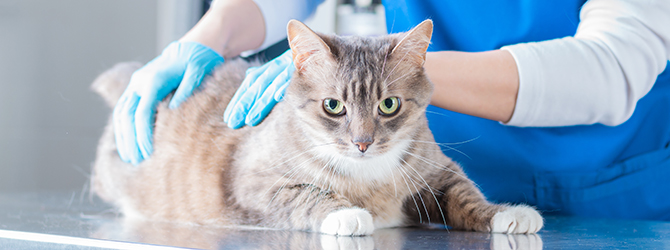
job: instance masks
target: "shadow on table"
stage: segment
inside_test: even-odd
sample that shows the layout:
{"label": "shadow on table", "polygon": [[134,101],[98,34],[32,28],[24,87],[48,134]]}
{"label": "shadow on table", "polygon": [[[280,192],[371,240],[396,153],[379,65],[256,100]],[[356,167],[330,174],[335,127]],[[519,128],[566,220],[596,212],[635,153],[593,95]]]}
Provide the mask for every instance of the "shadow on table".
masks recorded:
{"label": "shadow on table", "polygon": [[496,250],[519,249],[542,249],[542,241],[539,235],[514,235],[481,233],[410,228],[383,229],[375,231],[372,236],[362,237],[339,237],[306,232],[238,227],[210,227],[171,223],[125,219],[119,219],[102,225],[91,237],[96,238],[191,248],[206,249],[355,249],[363,250],[372,249],[433,249],[437,248],[462,249],[492,249]]}

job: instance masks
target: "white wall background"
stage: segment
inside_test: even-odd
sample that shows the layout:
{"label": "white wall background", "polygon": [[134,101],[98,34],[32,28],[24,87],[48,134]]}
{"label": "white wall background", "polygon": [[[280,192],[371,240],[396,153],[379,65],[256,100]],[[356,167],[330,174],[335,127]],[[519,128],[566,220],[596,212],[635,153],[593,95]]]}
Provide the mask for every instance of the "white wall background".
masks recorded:
{"label": "white wall background", "polygon": [[89,90],[89,85],[97,75],[117,62],[134,60],[145,62],[156,56],[157,16],[157,0],[0,0],[0,191],[59,189],[73,189],[82,188],[94,157],[96,144],[110,111],[98,96]]}

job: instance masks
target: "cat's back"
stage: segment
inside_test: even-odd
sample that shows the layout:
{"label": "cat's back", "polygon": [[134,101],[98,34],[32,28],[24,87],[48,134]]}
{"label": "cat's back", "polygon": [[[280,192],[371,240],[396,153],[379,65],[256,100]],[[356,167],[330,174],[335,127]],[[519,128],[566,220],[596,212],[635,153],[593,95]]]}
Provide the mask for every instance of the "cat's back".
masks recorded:
{"label": "cat's back", "polygon": [[[245,76],[246,69],[253,65],[240,59],[228,61],[213,71],[203,82],[193,95],[175,109],[168,108],[169,97],[158,105],[155,120],[153,143],[154,151],[150,157],[137,166],[121,162],[115,149],[113,124],[108,125],[99,145],[92,181],[94,191],[120,207],[126,215],[152,218],[162,220],[208,223],[232,223],[223,215],[230,214],[225,205],[231,175],[235,171],[230,167],[240,140],[250,131],[246,129],[231,130],[223,121],[224,110]],[[114,106],[119,94],[127,86],[130,74],[138,67],[114,67],[100,76],[104,80],[94,82],[94,87],[108,102],[109,106]],[[128,77],[108,77],[119,75]]]}

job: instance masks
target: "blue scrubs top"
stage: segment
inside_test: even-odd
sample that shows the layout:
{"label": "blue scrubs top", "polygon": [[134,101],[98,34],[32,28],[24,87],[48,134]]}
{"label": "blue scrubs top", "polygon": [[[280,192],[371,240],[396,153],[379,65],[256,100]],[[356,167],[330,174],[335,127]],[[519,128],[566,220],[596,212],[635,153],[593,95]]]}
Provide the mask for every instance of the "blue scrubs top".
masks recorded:
{"label": "blue scrubs top", "polygon": [[[476,182],[488,198],[497,202],[526,203],[536,206],[545,213],[597,217],[670,220],[670,69],[660,75],[651,91],[639,101],[633,116],[622,125],[611,127],[602,125],[538,128],[521,128],[501,125],[497,122],[461,114],[430,106],[427,113],[429,124],[437,142],[442,144],[443,152],[460,163],[470,178]],[[428,18],[434,20],[434,33],[429,51],[453,50],[474,52],[498,49],[505,45],[551,39],[574,35],[579,21],[579,11],[585,0],[538,1],[531,0],[496,1],[490,0],[447,1],[443,0],[388,0],[384,2],[388,30],[393,33],[406,31]]]}

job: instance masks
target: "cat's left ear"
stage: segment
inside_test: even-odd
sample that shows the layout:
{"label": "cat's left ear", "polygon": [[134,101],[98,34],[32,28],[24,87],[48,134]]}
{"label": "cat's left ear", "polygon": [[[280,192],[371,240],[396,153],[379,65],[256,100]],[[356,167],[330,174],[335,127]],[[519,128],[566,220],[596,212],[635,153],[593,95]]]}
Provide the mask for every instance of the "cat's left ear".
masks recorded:
{"label": "cat's left ear", "polygon": [[319,61],[321,63],[330,59],[332,54],[329,46],[325,43],[321,37],[300,21],[294,20],[290,20],[287,26],[288,39],[293,55],[293,59],[296,69],[302,70],[304,66],[308,65],[309,63]]}
{"label": "cat's left ear", "polygon": [[391,54],[402,57],[413,62],[415,62],[422,67],[425,61],[426,52],[431,40],[433,28],[433,20],[427,19],[405,34],[405,35],[392,50]]}

